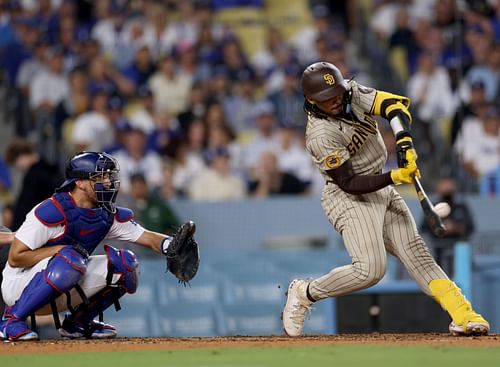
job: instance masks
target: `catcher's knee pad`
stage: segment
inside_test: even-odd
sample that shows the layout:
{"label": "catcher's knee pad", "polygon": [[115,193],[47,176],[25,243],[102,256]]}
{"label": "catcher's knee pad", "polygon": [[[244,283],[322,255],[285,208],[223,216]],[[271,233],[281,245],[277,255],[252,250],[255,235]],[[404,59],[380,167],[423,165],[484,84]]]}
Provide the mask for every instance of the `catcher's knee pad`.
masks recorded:
{"label": "catcher's knee pad", "polygon": [[44,276],[47,282],[56,290],[60,293],[66,292],[72,289],[80,280],[87,271],[87,267],[88,259],[70,246],[66,246],[57,253],[50,261],[45,269]]}
{"label": "catcher's knee pad", "polygon": [[[107,282],[110,287],[116,286],[121,287],[129,294],[135,293],[138,285],[138,261],[135,255],[132,251],[124,249],[117,249],[106,244],[104,247],[108,260],[108,271]],[[119,278],[115,279],[118,274]]]}
{"label": "catcher's knee pad", "polygon": [[55,299],[58,295],[66,292],[72,289],[78,283],[85,273],[87,268],[87,258],[76,251],[70,246],[66,246],[57,253],[49,262],[45,270],[37,273],[24,289],[21,295],[14,305],[8,309],[8,317],[23,320],[29,315]]}

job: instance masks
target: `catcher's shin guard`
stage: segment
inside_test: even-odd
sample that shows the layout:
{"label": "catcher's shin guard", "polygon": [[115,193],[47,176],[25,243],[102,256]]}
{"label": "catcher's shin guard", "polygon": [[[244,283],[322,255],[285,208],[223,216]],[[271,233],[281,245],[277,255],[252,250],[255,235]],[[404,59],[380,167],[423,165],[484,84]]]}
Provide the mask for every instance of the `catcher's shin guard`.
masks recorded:
{"label": "catcher's shin guard", "polygon": [[113,338],[117,335],[115,326],[96,321],[94,319],[113,304],[116,305],[118,298],[122,297],[126,292],[124,288],[117,288],[107,287],[102,290],[88,299],[89,303],[83,303],[73,309],[71,313],[67,314],[59,331],[60,335],[67,338],[74,339],[84,338],[91,339],[104,339]]}
{"label": "catcher's shin guard", "polygon": [[135,293],[138,285],[138,262],[136,257],[131,251],[123,249],[117,249],[108,245],[103,246],[108,259],[108,264],[107,287],[91,297],[71,311],[64,321],[59,331],[62,336],[70,338],[112,338],[116,336],[116,329],[111,325],[106,324],[92,320],[113,304],[118,312],[120,309],[119,299],[126,293]]}
{"label": "catcher's shin guard", "polygon": [[27,317],[35,312],[45,305],[52,301],[61,294],[66,292],[73,288],[78,282],[86,271],[87,263],[87,259],[69,246],[60,250],[49,262],[46,269],[36,274],[23,291],[20,297],[15,304],[5,310],[3,318],[0,324],[0,330],[5,339],[14,340],[30,340],[39,338],[36,334],[27,327],[25,322]]}
{"label": "catcher's shin guard", "polygon": [[450,326],[450,332],[455,335],[483,335],[488,334],[490,327],[488,322],[479,314],[474,311],[470,303],[465,297],[455,283],[448,279],[436,279],[429,282],[429,287],[433,295],[443,308],[448,312],[452,319]]}

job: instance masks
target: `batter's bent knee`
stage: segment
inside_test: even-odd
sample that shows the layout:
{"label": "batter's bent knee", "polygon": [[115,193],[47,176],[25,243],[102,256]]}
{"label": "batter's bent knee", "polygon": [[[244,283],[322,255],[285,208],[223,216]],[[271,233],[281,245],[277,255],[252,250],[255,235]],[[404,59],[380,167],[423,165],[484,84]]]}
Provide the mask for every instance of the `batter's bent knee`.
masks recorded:
{"label": "batter's bent knee", "polygon": [[382,263],[373,264],[358,262],[353,265],[355,270],[357,274],[356,278],[360,289],[367,288],[376,284],[384,277],[386,270],[387,265],[386,261]]}

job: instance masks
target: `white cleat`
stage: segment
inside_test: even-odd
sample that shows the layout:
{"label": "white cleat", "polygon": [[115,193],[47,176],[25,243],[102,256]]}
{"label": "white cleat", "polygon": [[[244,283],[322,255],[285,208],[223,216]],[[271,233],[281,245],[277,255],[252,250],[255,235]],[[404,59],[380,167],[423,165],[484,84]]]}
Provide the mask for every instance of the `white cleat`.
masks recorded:
{"label": "white cleat", "polygon": [[306,314],[310,314],[312,302],[308,299],[306,294],[307,290],[308,282],[301,279],[295,279],[290,284],[287,293],[287,300],[282,315],[283,324],[285,333],[289,336],[295,337],[302,335]]}
{"label": "white cleat", "polygon": [[466,328],[462,325],[457,324],[453,322],[450,323],[449,328],[450,333],[455,336],[475,336],[488,335],[490,327],[488,322],[479,322],[469,321]]}

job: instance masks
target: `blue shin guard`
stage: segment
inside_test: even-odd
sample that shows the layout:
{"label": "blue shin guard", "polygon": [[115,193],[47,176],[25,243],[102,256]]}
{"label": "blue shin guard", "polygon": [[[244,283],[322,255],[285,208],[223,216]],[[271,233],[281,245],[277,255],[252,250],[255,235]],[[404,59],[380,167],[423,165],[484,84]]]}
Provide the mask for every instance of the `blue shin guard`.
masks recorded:
{"label": "blue shin guard", "polygon": [[28,328],[25,322],[27,317],[52,301],[61,294],[70,290],[75,286],[85,273],[87,268],[87,258],[69,246],[60,250],[49,262],[46,269],[36,274],[24,289],[20,297],[15,304],[10,307],[6,308],[0,325],[0,333],[3,338],[11,340],[31,340],[39,338],[36,334]]}
{"label": "blue shin guard", "polygon": [[80,338],[112,338],[116,336],[116,329],[111,325],[96,321],[93,319],[113,304],[119,311],[119,304],[118,299],[122,297],[125,293],[135,293],[138,283],[138,262],[135,256],[131,251],[123,249],[119,250],[110,246],[105,245],[104,247],[108,260],[108,266],[107,287],[91,297],[85,302],[76,307],[71,313],[67,315],[59,331],[62,336],[73,339]]}

